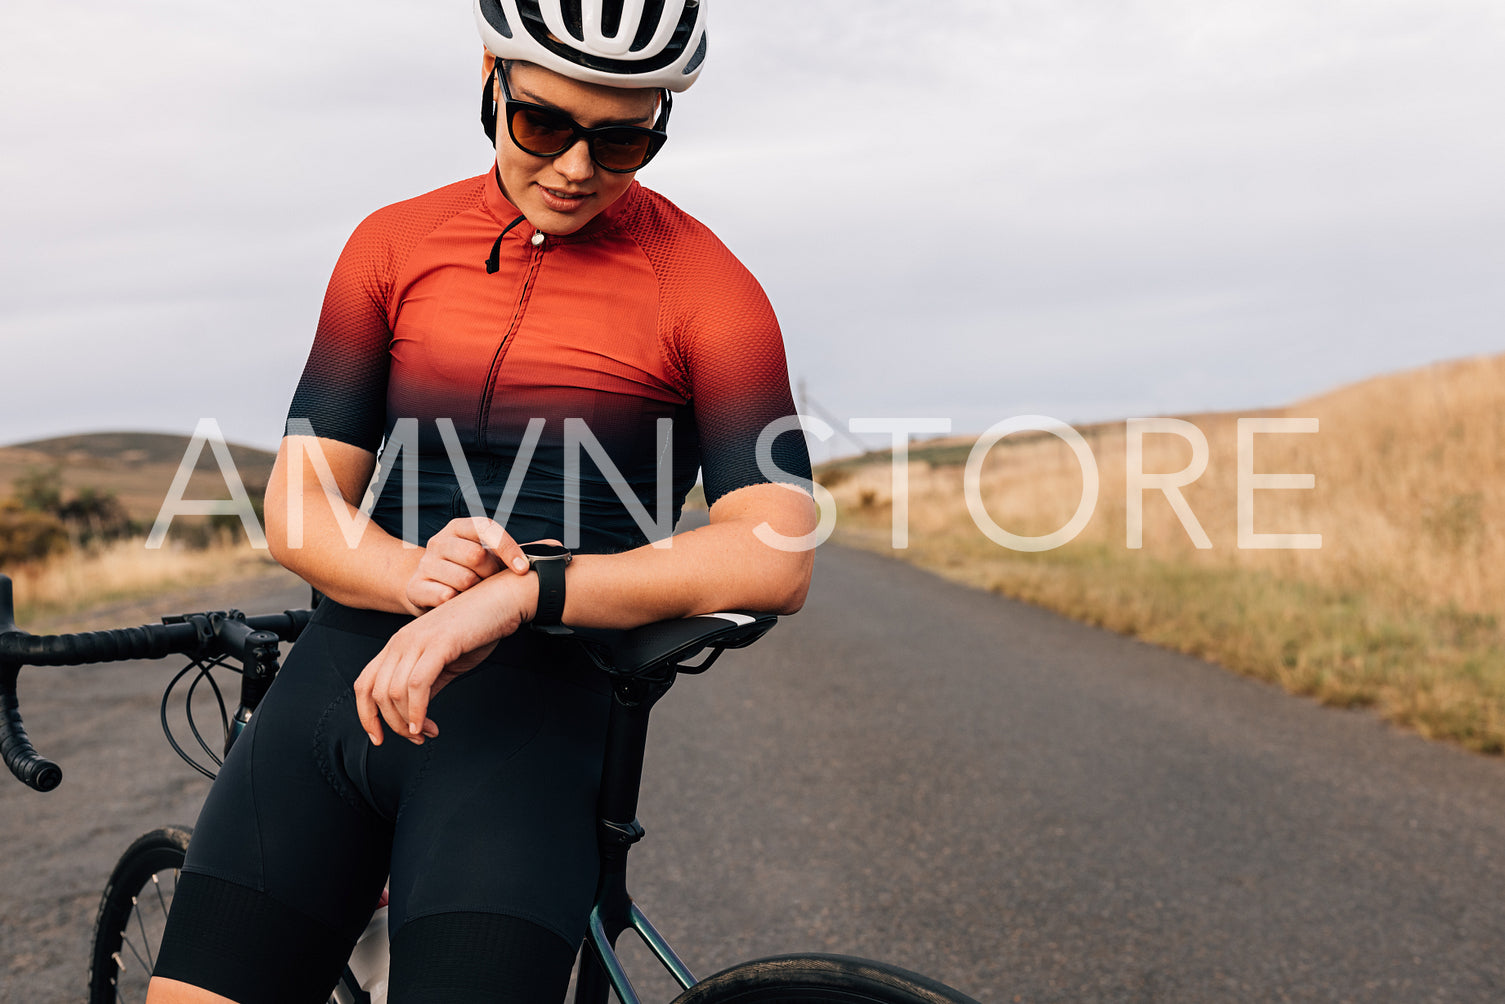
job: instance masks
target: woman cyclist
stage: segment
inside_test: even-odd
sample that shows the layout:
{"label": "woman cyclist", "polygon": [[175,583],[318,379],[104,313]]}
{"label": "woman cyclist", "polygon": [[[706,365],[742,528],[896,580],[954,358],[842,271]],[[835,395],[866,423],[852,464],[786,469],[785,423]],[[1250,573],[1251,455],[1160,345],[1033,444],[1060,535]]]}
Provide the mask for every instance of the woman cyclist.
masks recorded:
{"label": "woman cyclist", "polygon": [[[725,608],[795,612],[807,591],[813,555],[795,543],[816,525],[803,440],[795,430],[781,335],[759,285],[709,231],[633,178],[665,142],[673,94],[693,84],[706,54],[706,4],[697,0],[475,0],[484,53],[483,117],[497,154],[486,173],[379,211],[360,224],[338,259],[266,499],[273,554],[327,596],[214,785],[194,833],[150,991],[153,1004],[233,1000],[242,1004],[323,1002],[390,878],[391,1001],[560,1001],[592,898],[597,862],[594,813],[610,691],[568,639],[524,626],[626,627]],[[711,522],[663,547],[650,543],[671,525],[701,470]],[[356,522],[381,453],[371,524]]]}

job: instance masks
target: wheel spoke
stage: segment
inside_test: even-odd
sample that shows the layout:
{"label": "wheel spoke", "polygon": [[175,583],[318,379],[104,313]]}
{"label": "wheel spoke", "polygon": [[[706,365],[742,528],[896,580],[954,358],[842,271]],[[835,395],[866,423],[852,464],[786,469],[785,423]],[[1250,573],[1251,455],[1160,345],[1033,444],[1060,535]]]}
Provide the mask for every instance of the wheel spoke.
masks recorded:
{"label": "wheel spoke", "polygon": [[163,895],[158,877],[155,873],[151,878],[152,884],[158,900],[164,919],[165,919],[169,911],[168,905]]}
{"label": "wheel spoke", "polygon": [[147,970],[149,974],[154,968],[154,960],[150,936],[147,934],[137,898],[132,897],[133,911],[142,938],[143,946],[146,950],[148,963]]}
{"label": "wheel spoke", "polygon": [[[154,966],[148,963],[138,950],[132,940],[128,937],[126,931],[121,931],[122,947],[129,949],[132,954],[147,973],[150,973]],[[123,974],[125,971],[125,965],[119,964],[119,972]],[[118,952],[116,958],[118,963],[120,958]]]}
{"label": "wheel spoke", "polygon": [[161,940],[165,931],[180,874],[189,834],[184,828],[167,827],[143,835],[124,853],[112,874],[101,906],[90,969],[91,1000],[109,1001],[118,1004],[142,1001],[147,995]]}

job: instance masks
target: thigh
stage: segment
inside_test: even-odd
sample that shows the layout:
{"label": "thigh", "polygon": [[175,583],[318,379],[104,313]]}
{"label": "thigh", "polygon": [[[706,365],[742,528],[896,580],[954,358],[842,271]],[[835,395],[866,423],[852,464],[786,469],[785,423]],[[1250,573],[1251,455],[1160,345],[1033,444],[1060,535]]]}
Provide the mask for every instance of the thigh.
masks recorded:
{"label": "thigh", "polygon": [[355,714],[351,680],[384,642],[329,628],[317,619],[295,646],[267,696],[231,752],[207,798],[187,853],[184,872],[208,875],[261,891],[329,926],[358,936],[371,912],[365,900],[378,895],[390,852],[391,823],[365,796],[362,784],[366,741]]}
{"label": "thigh", "polygon": [[395,938],[406,923],[446,914],[473,913],[505,915],[538,925],[574,947],[582,939],[599,869],[596,829],[596,806],[610,697],[595,671],[582,672],[567,647],[555,658],[534,659],[526,665],[489,663],[444,689],[431,707],[440,735],[426,744],[432,753],[396,820],[392,859],[390,924]]}
{"label": "thigh", "polygon": [[391,845],[391,822],[364,800],[350,770],[359,767],[359,747],[342,740],[355,718],[346,676],[378,651],[381,643],[329,630],[316,621],[294,648],[276,682],[226,760],[202,810],[188,850],[156,973],[244,1001],[325,1000],[355,940],[364,928],[385,880]]}

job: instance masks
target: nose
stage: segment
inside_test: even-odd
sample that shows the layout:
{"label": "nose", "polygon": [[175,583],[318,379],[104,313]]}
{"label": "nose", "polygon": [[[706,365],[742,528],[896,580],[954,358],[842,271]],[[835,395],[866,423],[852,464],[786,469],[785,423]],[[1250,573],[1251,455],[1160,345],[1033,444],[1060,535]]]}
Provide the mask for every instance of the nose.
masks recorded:
{"label": "nose", "polygon": [[580,139],[571,147],[556,157],[553,163],[556,170],[566,179],[572,182],[580,182],[588,179],[594,174],[594,164],[590,157],[588,145],[586,139]]}

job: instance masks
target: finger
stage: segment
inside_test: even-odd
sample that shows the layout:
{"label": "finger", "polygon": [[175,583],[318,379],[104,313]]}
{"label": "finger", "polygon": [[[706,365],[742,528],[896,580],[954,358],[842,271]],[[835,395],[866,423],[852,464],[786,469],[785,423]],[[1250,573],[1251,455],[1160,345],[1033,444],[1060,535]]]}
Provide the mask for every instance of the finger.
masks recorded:
{"label": "finger", "polygon": [[[406,707],[409,735],[416,742],[421,744],[425,727],[431,723],[427,717],[428,706],[434,681],[443,667],[442,661],[430,656],[419,662],[408,681]],[[437,661],[438,666],[429,672]]]}
{"label": "finger", "polygon": [[473,517],[452,520],[430,543],[436,540],[446,539],[450,541],[468,541],[486,548],[493,548],[506,534],[505,529],[494,520],[482,517]]}
{"label": "finger", "polygon": [[527,559],[517,542],[496,521],[485,521],[490,525],[477,527],[481,534],[481,543],[485,544],[500,560],[502,564],[519,574],[526,574],[530,569]]}
{"label": "finger", "polygon": [[376,701],[373,696],[373,683],[377,675],[376,669],[381,661],[381,654],[360,673],[354,685],[354,691],[357,713],[362,727],[374,745],[381,746],[383,738],[381,720]]}
{"label": "finger", "polygon": [[416,578],[410,581],[407,592],[407,598],[415,606],[423,610],[432,609],[459,595],[454,589],[431,580]]}
{"label": "finger", "polygon": [[489,544],[470,536],[449,534],[442,537],[431,538],[420,561],[419,570],[426,572],[437,569],[447,563],[470,569],[483,578],[500,569],[501,563]]}
{"label": "finger", "polygon": [[[491,557],[477,545],[468,544],[469,553],[462,555],[442,556],[435,554],[428,554],[419,562],[418,577],[432,581],[452,589],[457,593],[473,587],[497,569],[496,559]],[[492,571],[483,571],[488,563],[492,566]]]}
{"label": "finger", "polygon": [[437,533],[430,538],[429,545],[449,539],[460,539],[480,543],[487,524],[495,525],[493,520],[482,517],[460,517],[451,520]]}
{"label": "finger", "polygon": [[[407,721],[402,710],[406,695],[407,663],[411,657],[405,650],[399,649],[389,661],[385,671],[377,680],[373,688],[373,696],[381,713],[381,717],[398,737],[408,738]],[[399,642],[394,635],[394,644]]]}
{"label": "finger", "polygon": [[384,689],[377,691],[377,702],[381,715],[382,720],[391,731],[398,737],[404,739],[409,738],[406,722],[398,708],[397,703],[388,691]]}
{"label": "finger", "polygon": [[[431,551],[447,555],[473,567],[484,576],[493,574],[504,566],[523,571],[527,571],[526,560],[514,541],[501,525],[490,519],[475,517],[452,520],[439,534],[430,539],[428,546]],[[473,563],[466,557],[455,557],[461,553],[455,549],[466,544],[474,545],[485,557]],[[524,563],[520,570],[517,563],[520,557]]]}
{"label": "finger", "polygon": [[443,657],[430,650],[415,661],[408,679],[404,696],[403,713],[408,726],[405,738],[421,745],[425,737],[434,738],[438,733],[437,726],[427,715],[429,702],[442,686],[445,664]]}
{"label": "finger", "polygon": [[496,553],[486,546],[476,542],[456,540],[449,542],[446,556],[447,560],[473,573],[478,581],[497,573],[504,567],[503,560]]}
{"label": "finger", "polygon": [[416,648],[409,654],[405,654],[397,671],[393,674],[388,691],[396,720],[388,719],[395,731],[404,738],[421,743],[421,724],[424,720],[432,680],[437,671],[429,672],[429,667],[434,660],[432,656],[426,656],[422,650]]}

